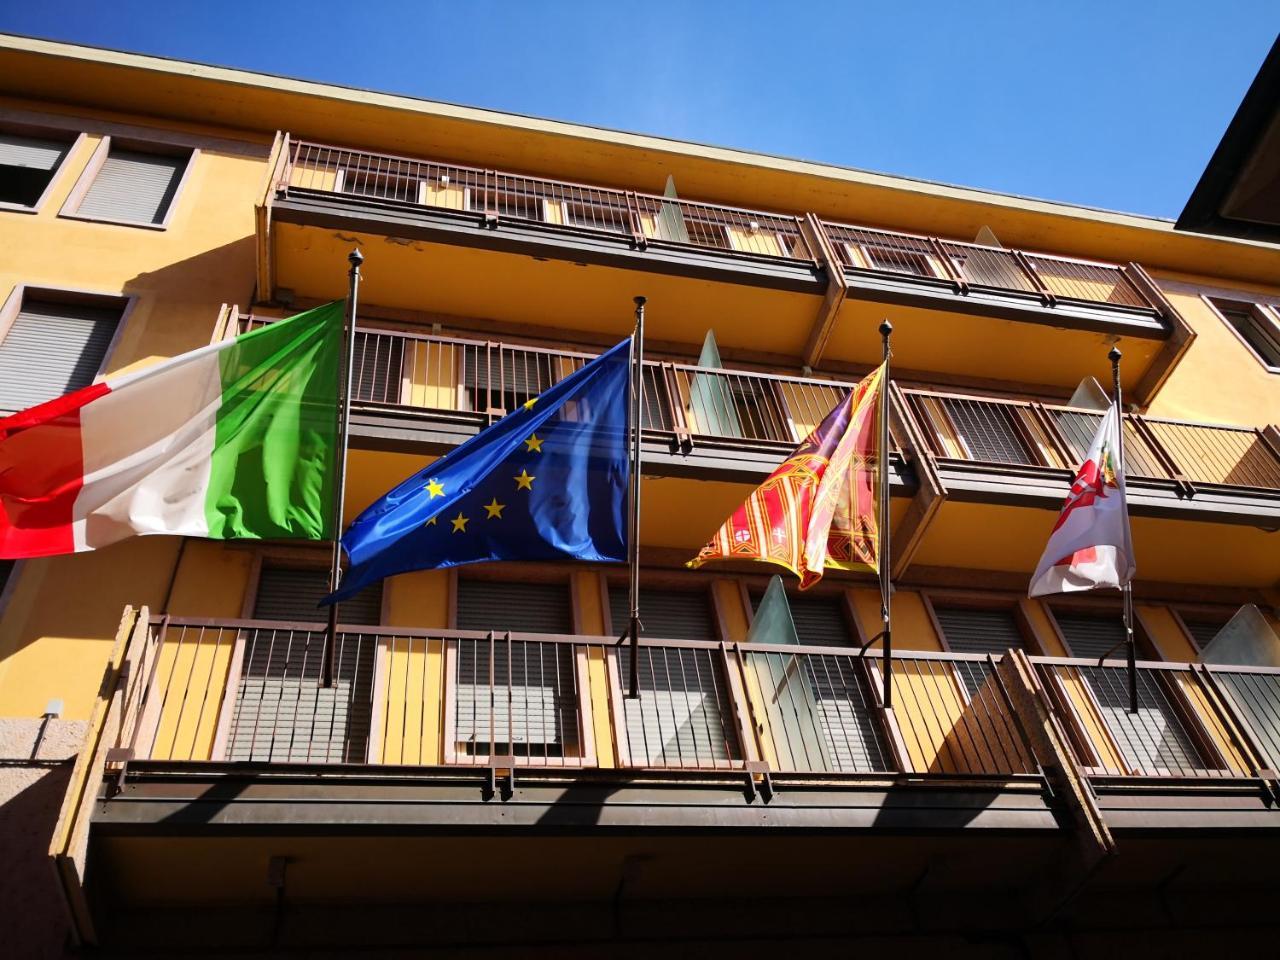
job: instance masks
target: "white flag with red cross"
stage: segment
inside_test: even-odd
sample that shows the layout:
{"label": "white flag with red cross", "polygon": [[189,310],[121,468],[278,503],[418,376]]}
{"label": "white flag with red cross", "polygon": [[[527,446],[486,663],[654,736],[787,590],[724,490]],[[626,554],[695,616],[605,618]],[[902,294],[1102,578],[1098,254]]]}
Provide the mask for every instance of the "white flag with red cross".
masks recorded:
{"label": "white flag with red cross", "polygon": [[1119,588],[1130,582],[1136,570],[1126,503],[1125,484],[1121,459],[1120,413],[1113,403],[1104,416],[1083,464],[1079,469],[1030,585],[1029,596],[1082,591],[1105,587]]}

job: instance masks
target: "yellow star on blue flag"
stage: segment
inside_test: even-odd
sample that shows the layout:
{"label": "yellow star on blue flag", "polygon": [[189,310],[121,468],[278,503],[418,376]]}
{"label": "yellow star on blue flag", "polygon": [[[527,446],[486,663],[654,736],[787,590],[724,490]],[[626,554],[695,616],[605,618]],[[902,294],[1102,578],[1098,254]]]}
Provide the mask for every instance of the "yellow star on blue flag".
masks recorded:
{"label": "yellow star on blue flag", "polygon": [[552,561],[557,560],[624,561],[627,555],[628,415],[631,369],[631,341],[627,339],[379,498],[356,519],[341,538],[351,564],[340,589],[324,602],[339,601],[388,576],[413,570],[442,568],[483,561]]}

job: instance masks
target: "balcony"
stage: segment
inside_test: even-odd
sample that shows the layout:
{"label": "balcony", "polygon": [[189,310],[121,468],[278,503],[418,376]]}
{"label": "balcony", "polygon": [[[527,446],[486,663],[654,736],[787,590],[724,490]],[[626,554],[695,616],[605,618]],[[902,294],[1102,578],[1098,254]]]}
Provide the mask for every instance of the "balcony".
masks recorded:
{"label": "balcony", "polygon": [[[318,298],[342,295],[341,260],[352,242],[380,238],[366,281],[366,299],[379,305],[459,316],[483,315],[520,323],[547,323],[547,305],[554,305],[556,325],[587,330],[610,329],[607,319],[624,317],[632,294],[645,292],[653,305],[651,331],[656,340],[688,341],[690,324],[715,318],[724,344],[797,359],[816,368],[823,361],[866,363],[878,358],[874,329],[888,303],[899,328],[899,354],[911,368],[1073,386],[1091,363],[1096,331],[1126,337],[1126,387],[1158,377],[1189,332],[1139,265],[1094,262],[824,221],[813,215],[762,211],[279,138],[259,224],[260,286],[269,301],[280,287]],[[997,335],[1010,353],[965,348],[964,364],[952,361],[956,343],[985,344]],[[1024,340],[1042,360],[1029,368]]]}
{"label": "balcony", "polygon": [[[389,628],[344,628],[339,632],[337,682],[319,687],[320,625],[150,616],[126,611],[103,702],[72,781],[54,857],[70,878],[83,876],[85,841],[94,868],[118,878],[108,895],[120,907],[178,903],[216,891],[223,902],[257,898],[265,862],[299,863],[306,899],[381,902],[394,897],[398,858],[452,858],[452,869],[417,874],[417,895],[463,900],[539,890],[548,897],[577,896],[615,871],[622,851],[656,851],[666,866],[648,894],[713,896],[732,887],[724,873],[711,879],[695,866],[708,856],[747,857],[763,889],[798,896],[832,882],[835,862],[862,883],[879,876],[904,885],[940,856],[985,863],[979,874],[939,869],[962,904],[1012,884],[1021,903],[1052,901],[1081,882],[1143,886],[1168,872],[1168,859],[1194,847],[1198,864],[1233,862],[1280,828],[1273,801],[1280,746],[1280,670],[1140,663],[1138,713],[1128,713],[1124,664],[1051,658],[907,652],[894,656],[892,711],[880,704],[883,659],[854,649],[646,639],[640,649],[639,699],[626,699],[630,659],[612,638]],[[576,870],[540,874],[519,865],[550,838]],[[511,874],[468,871],[457,837],[478,857],[497,838]],[[1100,861],[1068,866],[1081,843],[1098,845]],[[815,867],[773,882],[770,870],[802,863]],[[1105,855],[1118,844],[1129,852],[1119,870]],[[1257,856],[1245,859],[1244,876],[1263,877]]]}

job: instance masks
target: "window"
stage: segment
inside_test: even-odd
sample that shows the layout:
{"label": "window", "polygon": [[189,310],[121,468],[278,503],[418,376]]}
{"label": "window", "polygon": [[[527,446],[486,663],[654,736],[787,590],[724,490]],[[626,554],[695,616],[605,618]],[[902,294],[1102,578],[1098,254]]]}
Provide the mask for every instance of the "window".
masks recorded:
{"label": "window", "polygon": [[0,560],[0,596],[3,596],[4,590],[13,571],[16,561],[12,560]]}
{"label": "window", "polygon": [[551,387],[572,370],[562,359],[553,354],[513,349],[487,350],[481,347],[467,347],[464,354],[463,385],[468,409],[480,412],[510,412]]}
{"label": "window", "polygon": [[1054,611],[1053,615],[1061,632],[1070,656],[1095,660],[1111,651],[1109,655],[1111,659],[1123,659],[1126,655],[1123,644],[1126,638],[1122,617],[1118,609],[1114,614],[1070,613]]}
{"label": "window", "polygon": [[[398,170],[399,164],[394,164],[393,169],[373,169],[366,167],[344,167],[338,169],[335,191],[365,197],[413,203],[425,203],[425,182],[419,178]],[[405,167],[418,166],[405,163]]]}
{"label": "window", "polygon": [[458,639],[456,643],[456,690],[454,738],[458,751],[471,756],[510,755],[538,758],[579,756],[583,740],[579,726],[579,687],[573,646],[567,643],[507,640],[505,632],[559,634],[573,633],[570,592],[567,583],[532,583],[462,578],[458,579],[456,622],[460,630],[496,631],[496,639]]}
{"label": "window", "polygon": [[[745,659],[764,698],[773,749],[780,769],[800,771],[869,772],[889,770],[888,753],[873,707],[874,698],[868,688],[865,661],[852,656],[807,654],[794,657],[781,646],[776,651],[750,651]],[[841,597],[790,593],[787,599],[800,644],[848,647],[855,646]],[[751,592],[752,611],[758,610],[764,594]]]}
{"label": "window", "polygon": [[72,145],[70,140],[5,132],[0,132],[0,203],[30,209],[37,207]]}
{"label": "window", "polygon": [[[954,652],[972,654],[992,654],[997,660],[1009,649],[1026,649],[1026,642],[1012,608],[980,608],[933,604],[933,611],[947,647]],[[954,665],[971,698],[978,696],[987,679],[990,667],[983,661],[956,661]]]}
{"label": "window", "polygon": [[67,213],[77,217],[121,223],[161,226],[166,222],[184,175],[193,156],[191,151],[176,153],[127,148],[108,139],[104,140],[106,154],[78,201],[69,201]]}
{"label": "window", "polygon": [[[719,639],[714,623],[711,597],[707,591],[700,589],[692,591],[667,590],[642,592],[641,618],[643,635],[656,638],[715,642]],[[612,634],[619,636],[627,629],[629,618],[629,591],[626,585],[614,584],[608,587]]]}
{"label": "window", "polygon": [[[264,562],[260,572],[253,609],[253,619],[310,623],[326,621],[327,611],[318,604],[328,593],[328,569],[316,566],[298,567]],[[382,583],[376,583],[338,605],[340,622],[349,624],[376,625],[381,622],[382,598]]]}
{"label": "window", "polygon": [[545,219],[543,211],[543,199],[539,196],[514,190],[467,189],[467,206],[469,210],[505,217],[541,221]]}
{"label": "window", "polygon": [[921,252],[882,246],[862,245],[861,249],[869,268],[889,272],[926,277],[936,276],[927,255]]}
{"label": "window", "polygon": [[110,298],[59,299],[57,294],[22,289],[14,294],[6,311],[0,313],[0,413],[11,413],[41,403],[90,384],[101,370],[123,314],[123,301]]}
{"label": "window", "polygon": [[[265,563],[261,569],[253,606],[253,619],[289,622],[278,629],[264,628],[243,631],[244,651],[239,685],[227,743],[226,758],[235,761],[366,762],[371,727],[373,679],[377,640],[369,634],[338,632],[333,686],[320,686],[325,657],[325,630],[318,625],[326,615],[316,604],[327,592],[327,570],[320,567],[292,567]],[[338,606],[342,623],[377,624],[380,619],[382,587],[378,584]],[[310,629],[294,626],[300,622],[314,624]]]}
{"label": "window", "polygon": [[1280,322],[1275,307],[1258,304],[1215,298],[1209,301],[1224,320],[1265,366],[1275,372],[1280,372]]}
{"label": "window", "polygon": [[404,350],[405,340],[393,333],[357,330],[354,347],[354,360],[350,393],[353,399],[378,403],[399,404],[402,398],[402,380],[404,372]]}
{"label": "window", "polygon": [[[623,719],[619,736],[625,760],[632,766],[677,767],[717,767],[739,760],[741,755],[719,649],[646,646],[640,650],[638,677],[639,699],[622,699]],[[643,636],[679,640],[712,641],[718,640],[710,594],[703,588],[690,591],[648,591],[641,610]],[[629,622],[628,587],[615,583],[608,588],[612,632],[620,637]],[[617,649],[618,680],[624,690],[629,689],[631,673],[630,652],[626,647]]]}
{"label": "window", "polygon": [[[799,641],[803,645],[856,646],[844,609],[844,602],[842,596],[830,596],[788,593],[787,600]],[[751,591],[750,600],[753,613],[757,611],[763,598],[763,591]]]}
{"label": "window", "polygon": [[630,214],[623,208],[603,203],[562,201],[563,219],[566,225],[621,234],[630,234],[632,230]]}
{"label": "window", "polygon": [[703,246],[727,249],[733,249],[725,226],[705,220],[697,219],[686,216],[683,222],[687,233],[689,243]]}
{"label": "window", "polygon": [[1231,619],[1232,614],[1225,612],[1217,612],[1201,610],[1184,610],[1180,609],[1175,612],[1186,632],[1190,636],[1197,651],[1203,651]]}
{"label": "window", "polygon": [[691,379],[689,404],[693,418],[692,429],[697,433],[719,437],[793,442],[794,438],[789,414],[782,393],[775,380],[731,374],[707,373],[693,373]]}

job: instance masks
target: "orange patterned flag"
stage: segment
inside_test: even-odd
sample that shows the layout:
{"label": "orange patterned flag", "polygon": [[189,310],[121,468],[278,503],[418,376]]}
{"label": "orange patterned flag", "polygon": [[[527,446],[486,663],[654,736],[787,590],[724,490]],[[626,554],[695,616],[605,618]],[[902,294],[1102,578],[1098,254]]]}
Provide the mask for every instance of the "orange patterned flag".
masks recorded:
{"label": "orange patterned flag", "polygon": [[781,565],[799,576],[801,590],[820,580],[826,568],[878,571],[879,449],[879,417],[884,369],[882,365],[862,380],[760,487],[738,508],[688,566],[694,568],[716,559],[749,559]]}

